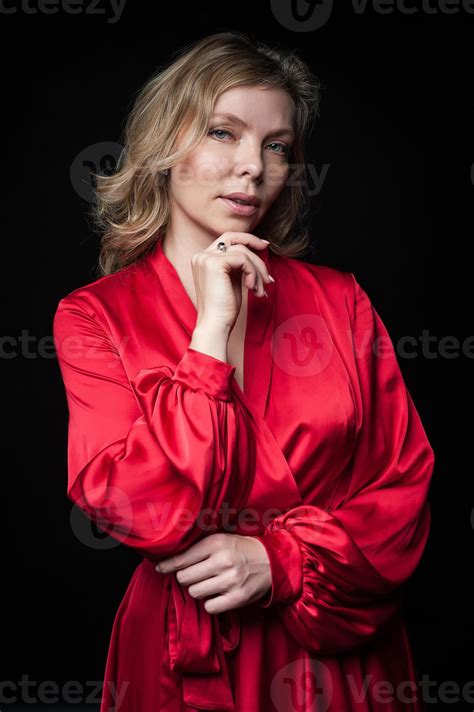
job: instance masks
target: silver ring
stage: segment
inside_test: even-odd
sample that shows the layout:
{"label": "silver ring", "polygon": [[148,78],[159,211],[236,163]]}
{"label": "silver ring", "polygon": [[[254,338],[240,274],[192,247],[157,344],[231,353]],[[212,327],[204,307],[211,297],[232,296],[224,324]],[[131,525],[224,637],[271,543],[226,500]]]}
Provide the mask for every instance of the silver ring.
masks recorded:
{"label": "silver ring", "polygon": [[227,249],[226,243],[222,241],[220,241],[217,245],[217,249],[221,251],[226,251]]}

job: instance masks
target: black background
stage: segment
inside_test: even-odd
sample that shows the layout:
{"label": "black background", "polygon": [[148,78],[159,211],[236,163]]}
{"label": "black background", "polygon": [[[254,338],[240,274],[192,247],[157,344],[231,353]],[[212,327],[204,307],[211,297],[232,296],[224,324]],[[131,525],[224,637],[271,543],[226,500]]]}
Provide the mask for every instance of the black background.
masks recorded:
{"label": "black background", "polygon": [[[2,290],[7,341],[3,351],[5,382],[9,394],[3,444],[4,482],[12,491],[4,507],[4,660],[1,679],[19,683],[23,675],[36,682],[101,681],[114,616],[139,557],[121,546],[101,551],[85,546],[73,532],[69,519],[72,506],[66,496],[67,405],[52,342],[52,319],[58,300],[71,290],[95,279],[99,240],[85,218],[90,204],[79,196],[70,178],[71,163],[84,148],[99,142],[120,140],[120,131],[135,94],[156,68],[183,46],[213,32],[239,29],[262,41],[298,50],[324,84],[320,117],[314,130],[307,159],[319,171],[328,166],[321,192],[312,198],[312,232],[315,249],[311,260],[353,273],[369,294],[396,345],[406,335],[416,338],[415,357],[398,359],[437,458],[430,495],[432,518],[431,534],[422,562],[406,587],[405,613],[419,674],[437,682],[431,692],[439,701],[441,684],[449,680],[461,687],[474,678],[472,646],[474,623],[470,577],[473,565],[472,488],[472,353],[461,349],[472,333],[471,262],[473,163],[472,58],[474,15],[463,10],[449,15],[439,3],[405,3],[418,9],[411,15],[395,4],[392,13],[378,13],[370,3],[361,14],[349,3],[338,2],[325,25],[309,33],[285,28],[274,15],[270,3],[147,3],[128,0],[118,22],[103,1],[94,13],[30,14],[17,3],[15,14],[0,13],[3,46],[4,152],[4,212]],[[423,353],[420,339],[424,331],[434,338],[429,354]],[[473,710],[474,703],[461,697],[448,708]],[[456,338],[458,346],[443,355],[442,338]],[[32,338],[27,354],[19,345],[22,331]],[[447,702],[433,702],[428,709],[443,709]],[[61,702],[49,706],[59,711]]]}

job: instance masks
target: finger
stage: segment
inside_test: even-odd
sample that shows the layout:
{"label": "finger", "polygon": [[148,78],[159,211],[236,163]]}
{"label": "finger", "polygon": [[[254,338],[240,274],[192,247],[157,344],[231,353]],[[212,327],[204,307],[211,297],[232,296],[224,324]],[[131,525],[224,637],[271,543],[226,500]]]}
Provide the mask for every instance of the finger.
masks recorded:
{"label": "finger", "polygon": [[247,288],[252,290],[257,296],[262,297],[265,295],[264,281],[260,270],[258,266],[252,259],[248,254],[246,256],[250,265],[252,265],[252,272],[251,276],[246,279],[246,284]]}
{"label": "finger", "polygon": [[[263,277],[259,276],[259,269],[252,259],[251,255],[255,255],[250,250],[246,250],[244,246],[240,245],[234,245],[229,247],[226,251],[214,250],[209,252],[207,249],[198,253],[192,258],[192,262],[206,261],[204,265],[210,268],[212,263],[208,262],[209,256],[216,257],[216,265],[221,266],[223,264],[232,269],[241,270],[245,275],[245,283],[251,290],[256,284],[257,288],[255,294],[262,297],[265,293],[263,282]],[[266,275],[264,280],[267,281]],[[266,267],[262,260],[263,265]]]}
{"label": "finger", "polygon": [[263,295],[264,291],[262,277],[261,279],[261,275],[258,270],[259,269],[256,269],[255,274],[255,279],[254,279],[252,288],[254,292],[257,296],[259,295]]}
{"label": "finger", "polygon": [[209,614],[216,615],[229,611],[236,607],[228,598],[226,595],[219,595],[204,602],[204,608]]}
{"label": "finger", "polygon": [[188,593],[194,598],[199,600],[214,595],[227,593],[231,587],[235,585],[233,580],[229,580],[227,573],[224,573],[219,575],[210,577],[204,580],[195,583],[189,586]]}
{"label": "finger", "polygon": [[231,231],[226,231],[218,238],[212,242],[210,246],[205,249],[212,250],[217,249],[217,244],[222,241],[226,243],[229,246],[235,244],[243,244],[248,245],[260,250],[268,247],[269,241],[263,239],[251,233]]}
{"label": "finger", "polygon": [[245,604],[249,597],[249,590],[245,583],[245,579],[239,576],[233,571],[229,571],[217,576],[213,577],[189,587],[188,592],[195,599],[200,600],[218,595],[220,603],[223,597],[234,607]]}
{"label": "finger", "polygon": [[248,278],[246,281],[247,288],[254,290],[259,296],[263,296],[265,293],[265,284],[269,284],[273,282],[265,262],[260,257],[250,250],[244,245],[231,245],[226,252],[243,252],[255,266],[256,272],[254,279]]}
{"label": "finger", "polygon": [[249,260],[254,266],[254,271],[253,278],[248,280],[249,281],[248,288],[252,290],[255,294],[257,296],[261,297],[265,295],[264,283],[262,275],[257,265],[253,261],[249,256]]}
{"label": "finger", "polygon": [[185,551],[171,557],[162,560],[157,564],[155,568],[162,573],[169,573],[183,569],[208,558],[212,552],[209,544],[206,539],[202,539]]}
{"label": "finger", "polygon": [[[249,247],[254,247],[258,249],[263,249],[268,246],[269,241],[262,239],[251,233],[231,231],[227,231],[214,241],[205,251],[219,252],[221,253],[237,247],[246,250],[247,254],[256,261],[256,266],[259,266],[260,275],[255,275],[253,280],[249,278],[245,278],[245,283],[248,289],[252,289],[260,298],[266,294],[264,283],[274,283],[273,279],[269,274],[268,270],[264,261],[256,255]],[[224,242],[228,249],[224,251],[216,249],[219,242]]]}
{"label": "finger", "polygon": [[204,607],[207,612],[215,615],[246,606],[248,602],[245,597],[236,597],[233,593],[225,594],[225,593],[209,599],[204,602]]}
{"label": "finger", "polygon": [[197,583],[216,576],[221,571],[214,557],[211,556],[204,560],[180,570],[176,574],[177,581],[181,584],[187,586]]}
{"label": "finger", "polygon": [[[247,253],[242,250],[234,250],[232,247],[225,251],[215,251],[210,253],[212,257],[216,256],[216,265],[220,267],[223,265],[231,269],[240,270],[244,275],[245,283],[250,285],[250,288],[253,288],[258,270],[256,266]],[[198,253],[197,259],[204,255],[206,251]]]}

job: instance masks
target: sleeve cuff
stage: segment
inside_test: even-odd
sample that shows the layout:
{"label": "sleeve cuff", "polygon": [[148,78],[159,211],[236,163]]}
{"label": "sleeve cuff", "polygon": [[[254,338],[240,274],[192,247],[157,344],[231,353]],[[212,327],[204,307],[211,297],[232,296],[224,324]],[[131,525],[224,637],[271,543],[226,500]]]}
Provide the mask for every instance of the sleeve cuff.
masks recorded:
{"label": "sleeve cuff", "polygon": [[270,590],[265,594],[263,598],[256,602],[259,607],[266,608],[274,604],[288,604],[294,602],[301,594],[303,582],[303,559],[301,551],[297,542],[289,532],[284,529],[280,529],[270,532],[266,532],[261,536],[254,536],[265,546],[270,563],[272,582]]}
{"label": "sleeve cuff", "polygon": [[232,382],[236,368],[228,363],[212,356],[196,350],[188,346],[174,372],[173,379],[181,381],[193,389],[202,389],[208,394],[220,400],[231,400]]}

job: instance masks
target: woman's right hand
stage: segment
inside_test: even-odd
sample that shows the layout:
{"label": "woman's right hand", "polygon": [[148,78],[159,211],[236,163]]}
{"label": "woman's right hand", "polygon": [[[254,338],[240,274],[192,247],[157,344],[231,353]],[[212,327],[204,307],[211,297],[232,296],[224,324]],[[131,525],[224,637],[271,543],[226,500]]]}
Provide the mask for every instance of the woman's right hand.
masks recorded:
{"label": "woman's right hand", "polygon": [[[191,262],[197,302],[197,326],[217,330],[230,333],[237,319],[242,304],[242,283],[261,297],[265,296],[264,285],[275,281],[270,277],[265,263],[253,250],[267,249],[269,243],[250,233],[238,232],[225,232],[204,250],[193,255]],[[228,246],[225,251],[217,250],[217,244],[222,241]]]}

